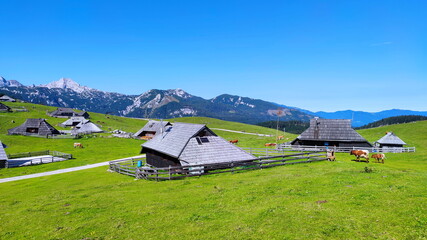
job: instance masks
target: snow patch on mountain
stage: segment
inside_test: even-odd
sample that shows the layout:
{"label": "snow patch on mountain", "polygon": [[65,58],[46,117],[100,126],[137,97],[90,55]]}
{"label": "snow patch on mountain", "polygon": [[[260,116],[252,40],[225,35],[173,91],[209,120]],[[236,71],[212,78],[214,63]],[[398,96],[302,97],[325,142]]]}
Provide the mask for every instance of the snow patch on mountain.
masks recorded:
{"label": "snow patch on mountain", "polygon": [[69,78],[61,78],[57,81],[56,81],[49,83],[45,85],[40,85],[40,87],[45,87],[50,89],[55,88],[64,89],[68,89],[78,93],[82,93],[88,91],[99,91],[85,86],[82,86],[76,82]]}
{"label": "snow patch on mountain", "polygon": [[184,107],[186,108],[182,108],[173,112],[168,115],[176,117],[191,116],[195,116],[197,115],[197,111],[189,107]]}
{"label": "snow patch on mountain", "polygon": [[253,108],[255,108],[255,105],[247,103],[244,102],[240,96],[238,99],[234,104],[235,107],[239,106],[237,105],[242,105],[247,106]]}

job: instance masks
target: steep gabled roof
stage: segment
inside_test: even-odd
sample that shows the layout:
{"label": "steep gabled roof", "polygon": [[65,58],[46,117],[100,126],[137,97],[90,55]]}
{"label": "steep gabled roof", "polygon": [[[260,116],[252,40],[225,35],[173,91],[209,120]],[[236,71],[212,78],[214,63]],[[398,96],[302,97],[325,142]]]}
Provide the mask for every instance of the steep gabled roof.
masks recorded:
{"label": "steep gabled roof", "polygon": [[0,111],[9,111],[12,109],[6,105],[2,103],[0,103]]}
{"label": "steep gabled roof", "polygon": [[213,132],[204,125],[200,124],[176,123],[172,126],[167,127],[164,133],[157,134],[153,138],[142,145],[142,147],[152,149],[170,156],[173,157],[178,158],[190,139],[195,136],[200,132],[207,129],[211,134],[217,136]]}
{"label": "steep gabled roof", "polygon": [[0,141],[0,160],[7,160],[8,158],[6,152],[5,152],[3,143]]}
{"label": "steep gabled roof", "polygon": [[146,125],[142,128],[136,133],[133,135],[136,137],[138,137],[141,133],[146,132],[156,132],[156,135],[161,129],[165,129],[167,125],[168,126],[172,124],[171,123],[167,121],[161,121],[149,120]]}
{"label": "steep gabled roof", "polygon": [[27,119],[23,124],[17,127],[8,130],[8,134],[20,134],[24,135],[28,132],[26,132],[27,128],[33,128],[38,129],[38,135],[43,135],[60,134],[58,130],[56,129],[51,125],[44,119]]}
{"label": "steep gabled roof", "polygon": [[302,140],[308,140],[331,141],[346,141],[367,142],[367,140],[365,139],[351,127],[351,120],[347,119],[320,119],[316,118],[310,120],[310,127],[301,134],[297,139]]}
{"label": "steep gabled roof", "polygon": [[62,123],[61,124],[61,125],[66,126],[73,126],[74,123],[80,123],[86,120],[87,121],[89,121],[84,118],[85,117],[72,117],[68,119]]}
{"label": "steep gabled roof", "polygon": [[0,96],[0,101],[2,101],[15,102],[16,100],[6,95],[2,95],[4,96]]}
{"label": "steep gabled roof", "polygon": [[56,108],[58,109],[52,112],[51,111],[51,115],[59,115],[63,113],[70,113],[74,114],[76,113],[73,109],[69,108]]}
{"label": "steep gabled roof", "polygon": [[93,123],[88,120],[85,120],[85,122],[81,122],[81,123],[75,127],[79,127],[78,128],[77,132],[80,133],[99,133],[103,132],[103,130],[99,128],[96,124]]}
{"label": "steep gabled roof", "polygon": [[253,160],[257,158],[246,152],[240,148],[222,138],[218,136],[208,136],[206,137],[199,137],[191,138],[187,145],[183,151],[179,159],[183,166],[187,165],[208,164],[225,162],[236,161]]}
{"label": "steep gabled roof", "polygon": [[402,145],[406,145],[407,144],[403,141],[392,132],[386,132],[388,133],[376,142],[376,143],[383,144]]}

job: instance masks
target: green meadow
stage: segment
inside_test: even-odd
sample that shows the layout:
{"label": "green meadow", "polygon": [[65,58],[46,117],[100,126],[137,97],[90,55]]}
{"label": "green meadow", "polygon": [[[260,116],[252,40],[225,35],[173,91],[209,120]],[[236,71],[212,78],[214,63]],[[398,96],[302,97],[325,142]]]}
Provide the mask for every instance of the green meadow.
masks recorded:
{"label": "green meadow", "polygon": [[[393,131],[409,145],[418,148],[415,153],[388,153],[385,164],[350,161],[354,158],[346,153],[337,154],[337,161],[293,165],[257,170],[189,178],[181,180],[160,182],[140,180],[108,171],[105,167],[0,184],[0,239],[427,239],[427,121],[360,130],[359,133],[370,141],[374,141],[383,136],[386,131]],[[13,103],[17,106],[25,105],[30,112],[14,113],[0,113],[0,140],[6,144],[8,153],[33,151],[50,149],[74,154],[75,159],[67,161],[36,166],[0,170],[0,178],[14,176],[106,161],[139,154],[141,140],[111,138],[107,133],[80,139],[49,139],[6,135],[7,129],[16,126],[29,117],[44,117],[54,126],[65,120],[48,117],[45,112],[54,108],[31,104]],[[276,135],[276,130],[261,127],[206,118],[179,118],[170,121],[205,123],[209,127]],[[94,122],[101,121],[104,128],[119,129],[136,133],[147,121],[91,113]],[[261,148],[267,142],[275,142],[275,137],[264,137],[213,130],[219,135],[227,139],[239,139],[239,146]],[[84,149],[74,149],[72,144],[77,141],[83,143]],[[296,136],[285,133],[286,142]]]}

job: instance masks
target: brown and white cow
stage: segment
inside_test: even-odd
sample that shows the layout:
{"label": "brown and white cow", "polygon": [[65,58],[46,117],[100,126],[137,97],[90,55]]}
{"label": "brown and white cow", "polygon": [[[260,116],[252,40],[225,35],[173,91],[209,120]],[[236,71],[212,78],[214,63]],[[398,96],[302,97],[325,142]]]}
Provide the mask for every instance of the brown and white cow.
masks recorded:
{"label": "brown and white cow", "polygon": [[83,144],[79,143],[74,143],[74,148],[83,148]]}
{"label": "brown and white cow", "polygon": [[369,162],[369,151],[367,150],[352,150],[351,152],[350,150],[350,155],[352,155],[356,156],[357,160],[358,161],[359,161],[361,157],[366,159],[367,162]]}
{"label": "brown and white cow", "polygon": [[375,159],[379,162],[380,162],[384,163],[384,159],[386,158],[385,154],[380,153],[374,154],[370,157]]}
{"label": "brown and white cow", "polygon": [[274,143],[265,143],[265,146],[275,146],[278,144]]}

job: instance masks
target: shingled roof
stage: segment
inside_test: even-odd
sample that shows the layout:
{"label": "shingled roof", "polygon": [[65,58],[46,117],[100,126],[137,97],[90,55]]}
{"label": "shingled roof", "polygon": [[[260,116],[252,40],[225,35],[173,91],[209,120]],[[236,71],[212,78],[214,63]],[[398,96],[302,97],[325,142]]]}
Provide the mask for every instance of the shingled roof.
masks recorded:
{"label": "shingled roof", "polygon": [[136,137],[140,136],[143,132],[154,132],[157,134],[161,129],[165,129],[167,125],[168,126],[172,124],[171,123],[167,121],[161,121],[149,120],[146,125],[142,128],[136,133],[133,135]]}
{"label": "shingled roof", "polygon": [[297,139],[302,140],[310,140],[333,141],[350,141],[359,142],[357,141],[365,142],[366,140],[358,133],[351,127],[351,120],[347,119],[321,119],[315,118],[310,120],[310,127],[301,134]]}
{"label": "shingled roof", "polygon": [[47,114],[54,117],[80,117],[89,118],[89,114],[85,111],[81,112],[76,112],[74,109],[70,108],[58,108],[54,111]]}
{"label": "shingled roof", "polygon": [[12,102],[16,102],[16,100],[6,95],[2,95],[4,96],[0,96],[0,101]]}
{"label": "shingled roof", "polygon": [[6,153],[4,149],[4,145],[0,140],[0,160],[7,160],[8,158]]}
{"label": "shingled roof", "polygon": [[380,144],[399,145],[405,145],[407,144],[403,141],[392,132],[387,132],[387,134],[377,141],[375,142]]}
{"label": "shingled roof", "polygon": [[51,125],[44,119],[27,119],[23,124],[17,127],[8,130],[8,134],[11,135],[17,134],[18,135],[26,135],[30,133],[26,130],[28,129],[37,129],[37,133],[33,134],[44,135],[60,134],[58,130],[56,129]]}
{"label": "shingled roof", "polygon": [[86,134],[95,133],[100,133],[104,131],[96,125],[92,122],[88,120],[85,120],[76,126],[77,130],[77,133],[82,133]]}
{"label": "shingled roof", "polygon": [[68,119],[62,123],[60,124],[63,126],[67,127],[71,126],[75,126],[80,123],[85,121],[89,121],[87,120],[83,117],[72,117]]}
{"label": "shingled roof", "polygon": [[11,111],[11,108],[6,105],[5,105],[1,103],[0,104],[0,111]]}
{"label": "shingled roof", "polygon": [[153,139],[143,144],[142,145],[143,149],[150,149],[172,157],[178,159],[183,166],[186,165],[235,161],[251,160],[257,158],[252,155],[244,151],[238,147],[230,143],[217,135],[204,125],[198,124],[176,123],[172,126],[167,127],[164,133],[157,134]]}

